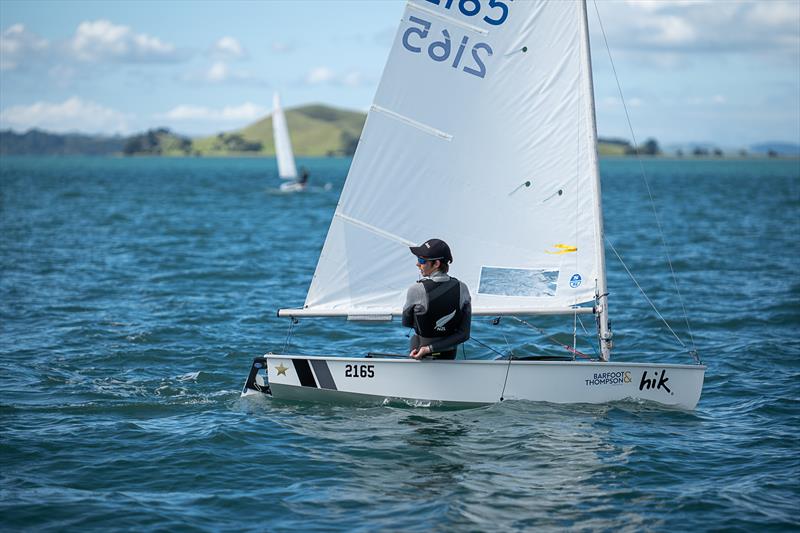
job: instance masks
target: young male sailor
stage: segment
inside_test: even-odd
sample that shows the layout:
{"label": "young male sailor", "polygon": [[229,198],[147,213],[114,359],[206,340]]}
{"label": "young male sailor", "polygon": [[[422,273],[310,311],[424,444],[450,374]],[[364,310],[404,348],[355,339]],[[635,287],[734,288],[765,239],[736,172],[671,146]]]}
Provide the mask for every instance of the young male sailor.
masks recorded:
{"label": "young male sailor", "polygon": [[417,265],[422,278],[409,287],[402,315],[402,326],[414,328],[416,334],[411,337],[409,356],[415,359],[431,356],[436,359],[455,359],[458,345],[469,339],[471,318],[471,299],[467,285],[448,275],[449,265],[453,260],[449,246],[443,240],[431,239],[418,246],[409,248],[417,258]]}

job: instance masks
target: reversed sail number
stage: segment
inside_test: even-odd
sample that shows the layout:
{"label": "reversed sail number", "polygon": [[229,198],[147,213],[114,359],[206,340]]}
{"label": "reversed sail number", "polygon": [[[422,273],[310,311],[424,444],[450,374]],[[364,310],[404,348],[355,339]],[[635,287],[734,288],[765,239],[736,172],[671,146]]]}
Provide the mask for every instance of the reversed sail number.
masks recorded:
{"label": "reversed sail number", "polygon": [[[432,23],[428,21],[415,16],[409,16],[409,22],[420,26],[411,26],[403,33],[402,42],[404,48],[413,53],[421,53],[425,44],[421,41],[427,40]],[[489,44],[482,42],[472,44],[471,53],[474,64],[464,66],[462,71],[484,79],[487,71],[484,60],[493,54],[492,49]],[[447,28],[441,31],[442,40],[434,40],[427,45],[427,55],[434,61],[442,63],[451,59],[452,45],[450,33]],[[450,64],[452,68],[458,69],[461,64],[463,54],[469,42],[469,37],[464,34]],[[481,57],[481,51],[485,53],[486,57]]]}
{"label": "reversed sail number", "polygon": [[[492,14],[498,18],[494,18],[488,15],[483,17],[484,21],[491,25],[496,26],[503,24],[508,16],[509,12],[509,7],[504,1],[498,0],[488,0],[487,10],[492,12]],[[480,14],[482,8],[480,0],[458,0],[458,10],[463,16],[471,17]],[[449,11],[455,0],[427,0],[427,2],[443,7]],[[507,0],[510,2],[514,0]]]}
{"label": "reversed sail number", "polygon": [[374,369],[374,365],[370,364],[369,365],[359,364],[345,364],[345,377],[364,378],[372,378],[375,376]]}

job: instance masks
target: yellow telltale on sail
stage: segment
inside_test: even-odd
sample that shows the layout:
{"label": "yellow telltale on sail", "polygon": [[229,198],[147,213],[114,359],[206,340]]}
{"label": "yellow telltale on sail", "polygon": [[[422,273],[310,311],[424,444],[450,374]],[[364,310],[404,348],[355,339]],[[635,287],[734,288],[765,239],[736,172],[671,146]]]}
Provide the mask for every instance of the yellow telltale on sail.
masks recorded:
{"label": "yellow telltale on sail", "polygon": [[563,244],[556,244],[552,246],[557,250],[553,251],[546,250],[546,253],[554,255],[561,255],[563,254],[577,252],[578,248],[574,246]]}

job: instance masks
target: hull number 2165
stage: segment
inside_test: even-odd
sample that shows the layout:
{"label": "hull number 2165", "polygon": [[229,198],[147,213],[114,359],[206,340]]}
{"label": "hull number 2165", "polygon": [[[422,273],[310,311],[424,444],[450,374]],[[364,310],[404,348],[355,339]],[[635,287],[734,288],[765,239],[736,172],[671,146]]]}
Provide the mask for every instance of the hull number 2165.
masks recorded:
{"label": "hull number 2165", "polygon": [[368,365],[362,364],[345,364],[345,377],[362,378],[372,378],[375,376],[374,371],[374,365],[370,364]]}

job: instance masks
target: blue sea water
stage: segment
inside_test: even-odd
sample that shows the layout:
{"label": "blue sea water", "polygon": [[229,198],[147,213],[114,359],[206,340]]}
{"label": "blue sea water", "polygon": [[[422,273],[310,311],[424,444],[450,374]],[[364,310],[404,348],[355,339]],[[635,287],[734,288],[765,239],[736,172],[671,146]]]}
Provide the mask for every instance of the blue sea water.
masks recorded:
{"label": "blue sea water", "polygon": [[[703,395],[695,412],[681,412],[632,403],[566,406],[517,402],[460,410],[395,406],[356,408],[239,398],[252,357],[285,347],[288,322],[275,316],[277,307],[301,306],[349,165],[346,159],[301,160],[311,171],[314,188],[306,194],[280,195],[273,159],[197,159],[23,158],[0,158],[0,530],[289,531],[686,530],[800,530],[800,339],[800,161],[645,161],[645,165],[698,350],[708,367]],[[636,161],[604,160],[601,165],[607,237],[684,341],[689,337],[662,252],[661,240]],[[609,247],[607,252],[615,358],[622,360],[692,362],[648,306]],[[335,320],[303,320],[289,343],[293,352],[349,354],[402,349],[407,341],[398,324],[379,330]],[[537,332],[516,324],[477,321],[473,334],[498,350],[565,352]],[[569,344],[572,329],[554,320],[530,319]],[[467,356],[491,357],[480,345],[471,344]],[[578,347],[590,354],[593,346],[582,340]]]}

